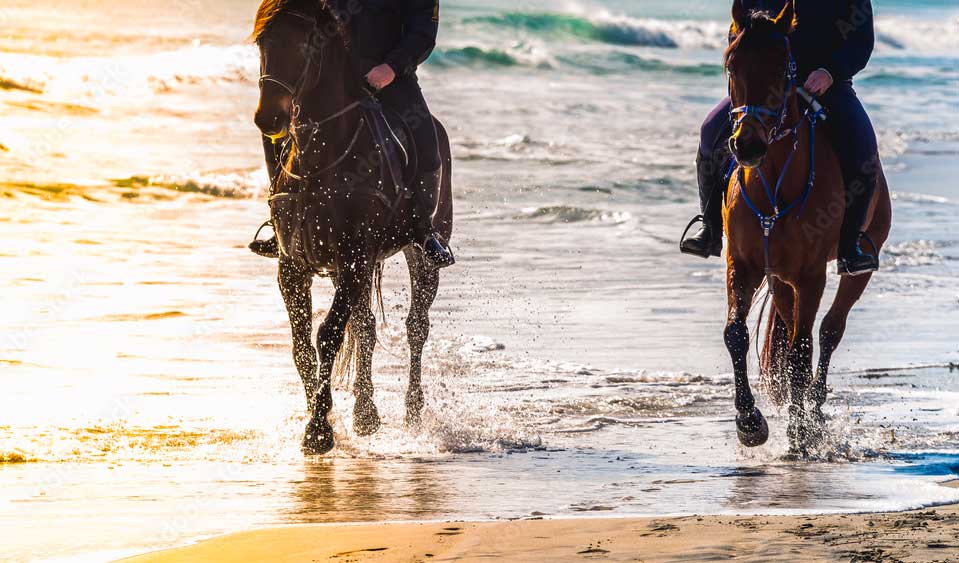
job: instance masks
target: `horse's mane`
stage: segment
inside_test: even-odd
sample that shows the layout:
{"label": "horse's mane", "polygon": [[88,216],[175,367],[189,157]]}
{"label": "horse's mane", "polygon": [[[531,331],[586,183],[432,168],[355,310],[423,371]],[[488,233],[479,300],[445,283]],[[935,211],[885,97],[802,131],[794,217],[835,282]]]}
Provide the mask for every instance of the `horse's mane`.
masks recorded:
{"label": "horse's mane", "polygon": [[[298,0],[263,0],[257,10],[251,37],[253,41],[258,41],[266,31],[273,20],[286,9],[296,5]],[[319,7],[318,14],[321,19],[318,23],[322,29],[333,29],[346,46],[349,34],[344,20],[341,16],[342,12],[338,7],[336,0],[312,0],[313,5]]]}
{"label": "horse's mane", "polygon": [[777,22],[774,15],[762,10],[754,10],[748,13],[742,27],[734,22],[731,28],[731,35],[736,36],[724,52],[724,66],[728,65],[730,57],[734,51],[744,43],[748,42],[754,47],[761,47],[771,45],[775,36],[779,34],[777,27]]}

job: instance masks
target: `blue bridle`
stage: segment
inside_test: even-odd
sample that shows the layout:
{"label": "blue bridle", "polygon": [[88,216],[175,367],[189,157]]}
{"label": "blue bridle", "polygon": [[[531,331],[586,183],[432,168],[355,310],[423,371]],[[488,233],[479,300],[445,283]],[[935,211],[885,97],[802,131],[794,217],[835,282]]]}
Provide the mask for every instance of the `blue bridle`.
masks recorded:
{"label": "blue bridle", "polygon": [[739,193],[748,207],[759,220],[763,231],[765,273],[770,275],[769,244],[770,236],[777,222],[795,209],[800,208],[797,217],[801,216],[815,181],[815,127],[819,119],[825,119],[822,107],[814,103],[802,116],[810,122],[810,166],[808,179],[802,195],[796,200],[782,207],[779,206],[781,188],[797,151],[799,139],[798,131],[803,122],[802,118],[792,127],[784,129],[789,107],[789,102],[797,84],[797,66],[793,57],[788,37],[784,37],[787,55],[787,68],[785,80],[785,88],[779,113],[762,106],[745,105],[734,108],[729,113],[735,132],[745,120],[751,117],[755,119],[766,129],[764,117],[773,117],[777,124],[767,132],[767,144],[772,145],[792,135],[793,139],[793,147],[773,190],[764,175],[760,167],[756,169],[767,197],[773,208],[773,214],[765,215],[750,198],[745,188],[744,166],[739,165],[734,154],[726,176],[727,184],[738,165],[740,189]]}

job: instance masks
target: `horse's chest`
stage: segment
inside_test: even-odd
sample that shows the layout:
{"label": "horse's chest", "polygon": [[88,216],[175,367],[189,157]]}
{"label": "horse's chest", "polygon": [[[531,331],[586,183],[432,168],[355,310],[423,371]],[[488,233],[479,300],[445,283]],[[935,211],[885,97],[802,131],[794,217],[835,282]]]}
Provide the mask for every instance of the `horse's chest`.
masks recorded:
{"label": "horse's chest", "polygon": [[301,265],[316,269],[332,269],[336,261],[336,243],[334,223],[333,219],[328,211],[329,207],[313,195],[302,193],[280,194],[270,198],[271,215],[274,228],[282,253],[292,258]]}

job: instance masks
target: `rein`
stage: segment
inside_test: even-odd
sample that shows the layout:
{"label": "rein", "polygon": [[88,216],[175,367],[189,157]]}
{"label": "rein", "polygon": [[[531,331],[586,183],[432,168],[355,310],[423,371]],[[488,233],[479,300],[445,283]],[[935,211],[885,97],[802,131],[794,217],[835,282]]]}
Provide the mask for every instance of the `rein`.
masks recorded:
{"label": "rein", "polygon": [[[727,179],[731,177],[738,166],[739,192],[743,200],[759,221],[763,232],[764,258],[764,268],[767,275],[771,274],[769,247],[771,235],[778,221],[795,209],[799,209],[797,218],[801,216],[815,183],[815,132],[818,119],[826,120],[823,108],[803,90],[796,88],[797,67],[792,54],[788,38],[785,38],[788,60],[786,76],[786,88],[779,114],[765,107],[745,105],[730,110],[730,117],[734,122],[734,127],[738,128],[744,120],[750,117],[756,118],[765,129],[765,124],[759,115],[778,118],[777,124],[768,133],[769,145],[780,142],[791,135],[793,139],[792,148],[773,190],[760,168],[756,169],[767,197],[773,209],[773,214],[765,215],[747,194],[745,179],[745,167],[740,165],[733,154],[727,175]],[[808,178],[804,189],[799,198],[781,208],[779,204],[780,198],[780,190],[799,147],[799,130],[805,120],[810,123],[810,162]],[[789,102],[794,91],[800,92],[810,102],[810,106],[795,125],[784,129],[784,124],[788,114]]]}

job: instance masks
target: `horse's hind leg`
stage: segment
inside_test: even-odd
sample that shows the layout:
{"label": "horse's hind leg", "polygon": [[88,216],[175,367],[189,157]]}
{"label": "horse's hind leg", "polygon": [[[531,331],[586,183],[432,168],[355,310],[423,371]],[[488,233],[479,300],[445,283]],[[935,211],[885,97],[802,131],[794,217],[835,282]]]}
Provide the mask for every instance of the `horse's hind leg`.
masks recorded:
{"label": "horse's hind leg", "polygon": [[313,272],[299,266],[289,258],[281,258],[279,262],[278,283],[288,314],[291,326],[293,345],[293,359],[303,383],[307,401],[307,413],[313,412],[317,390],[317,353],[312,342],[312,304],[311,291]]}
{"label": "horse's hind leg", "polygon": [[784,405],[788,400],[789,396],[788,385],[784,384],[787,376],[788,358],[791,339],[789,328],[793,324],[794,306],[794,296],[792,288],[788,285],[778,280],[770,280],[770,291],[772,295],[772,300],[768,322],[766,340],[763,352],[761,377],[763,385],[773,403],[779,406]]}
{"label": "horse's hind leg", "polygon": [[826,283],[825,267],[820,271],[802,278],[796,286],[795,297],[796,301],[793,339],[789,359],[790,392],[791,402],[789,409],[790,418],[788,432],[791,453],[805,455],[809,444],[810,434],[806,419],[805,400],[812,381],[813,329]]}
{"label": "horse's hind leg", "polygon": [[419,423],[424,400],[421,382],[423,348],[428,338],[430,327],[429,312],[437,294],[439,282],[439,271],[426,266],[422,251],[414,247],[408,247],[405,251],[411,278],[411,308],[406,322],[410,352],[410,379],[406,399],[407,412],[406,417],[407,424],[414,425]]}
{"label": "horse's hind leg", "polygon": [[[820,354],[817,371],[812,390],[812,397],[814,405],[814,414],[821,425],[826,421],[821,409],[827,399],[827,379],[832,356],[843,338],[849,313],[861,297],[871,280],[872,273],[860,276],[842,278],[833,303],[820,327]],[[880,170],[876,195],[876,205],[867,230],[868,234],[877,246],[877,251],[881,250],[887,239],[890,231],[892,216],[891,204],[889,199],[888,186],[884,173]]]}
{"label": "horse's hind leg", "polygon": [[838,347],[843,338],[849,313],[853,307],[863,294],[871,279],[872,274],[853,277],[842,277],[833,304],[821,323],[820,332],[820,353],[817,371],[811,392],[811,397],[814,407],[814,415],[820,424],[825,423],[825,417],[821,410],[827,399],[827,381],[829,368],[833,354]]}
{"label": "horse's hind leg", "polygon": [[353,414],[354,431],[361,436],[373,435],[379,428],[381,421],[373,398],[372,363],[373,353],[376,342],[376,320],[372,307],[371,295],[373,290],[373,283],[367,283],[354,309],[350,320],[353,337],[357,340],[356,353],[357,375],[353,392],[356,399]]}
{"label": "horse's hind leg", "polygon": [[724,336],[725,342],[733,363],[735,384],[735,404],[738,414],[736,420],[738,436],[741,443],[748,447],[761,446],[768,438],[768,426],[762,414],[755,405],[755,401],[749,385],[747,357],[749,349],[749,330],[747,324],[747,319],[753,298],[762,278],[762,274],[752,268],[732,263],[727,270],[728,315]]}

